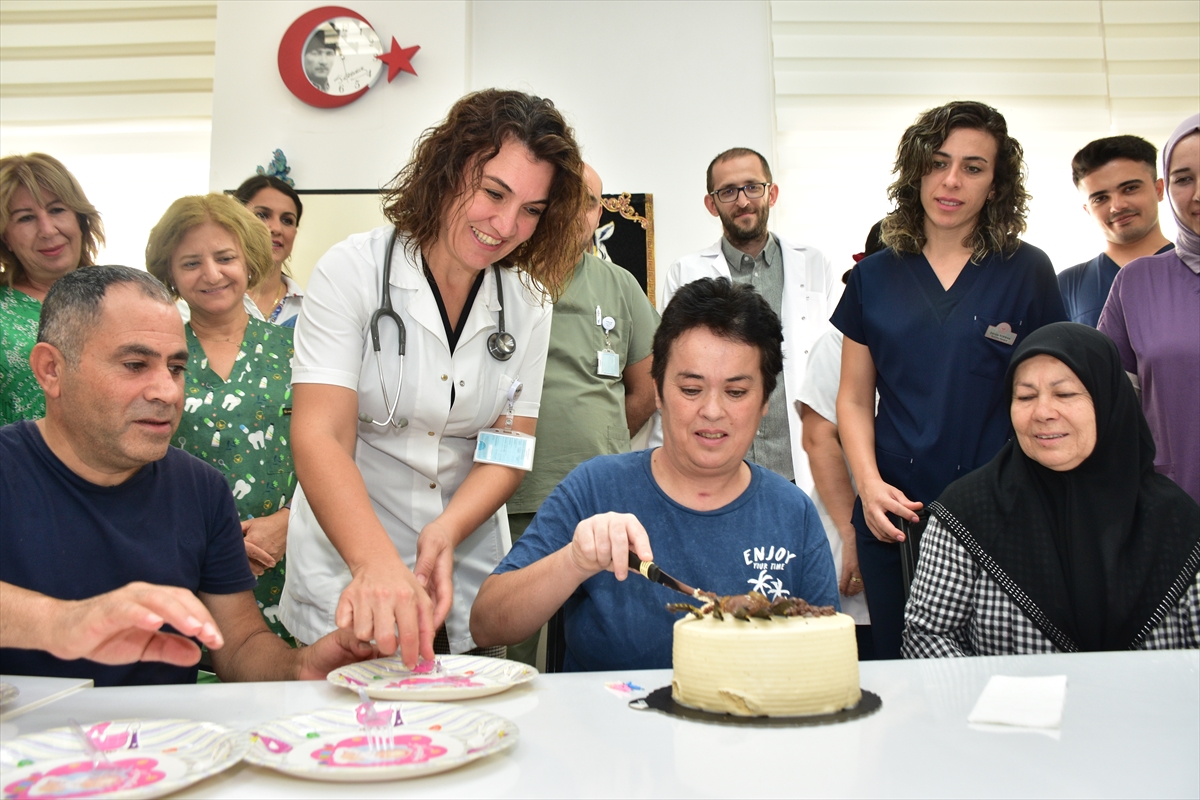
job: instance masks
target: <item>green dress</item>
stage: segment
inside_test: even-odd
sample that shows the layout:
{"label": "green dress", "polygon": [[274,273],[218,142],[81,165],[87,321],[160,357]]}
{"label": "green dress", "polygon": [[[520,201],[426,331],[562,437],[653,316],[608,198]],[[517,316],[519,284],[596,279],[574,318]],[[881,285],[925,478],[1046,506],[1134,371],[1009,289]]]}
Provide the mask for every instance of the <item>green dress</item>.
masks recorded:
{"label": "green dress", "polygon": [[31,370],[29,363],[30,352],[36,343],[39,320],[42,303],[28,295],[3,284],[0,288],[0,426],[23,420],[32,420],[45,416],[44,395]]}
{"label": "green dress", "polygon": [[[189,355],[183,416],[173,444],[213,465],[224,474],[232,489],[240,520],[273,514],[290,502],[296,483],[290,443],[291,396],[291,362],[293,354],[293,331],[250,318],[228,382],[211,370],[205,353],[190,324],[185,325]],[[281,560],[258,579],[255,597],[270,629],[294,647],[295,642],[278,618],[278,606],[285,575],[285,560]]]}

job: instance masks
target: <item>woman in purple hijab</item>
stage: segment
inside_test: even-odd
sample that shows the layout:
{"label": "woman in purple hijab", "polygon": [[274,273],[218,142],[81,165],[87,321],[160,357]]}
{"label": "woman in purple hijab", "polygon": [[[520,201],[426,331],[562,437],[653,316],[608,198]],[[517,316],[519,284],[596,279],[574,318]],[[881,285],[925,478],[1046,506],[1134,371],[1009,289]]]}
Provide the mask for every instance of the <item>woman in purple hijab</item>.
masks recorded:
{"label": "woman in purple hijab", "polygon": [[1176,250],[1131,261],[1117,276],[1097,327],[1116,342],[1123,366],[1141,393],[1141,405],[1157,446],[1156,470],[1174,480],[1194,499],[1200,502],[1200,313],[1200,114],[1191,116],[1178,126],[1163,149],[1163,174],[1167,181],[1169,199],[1179,231]]}

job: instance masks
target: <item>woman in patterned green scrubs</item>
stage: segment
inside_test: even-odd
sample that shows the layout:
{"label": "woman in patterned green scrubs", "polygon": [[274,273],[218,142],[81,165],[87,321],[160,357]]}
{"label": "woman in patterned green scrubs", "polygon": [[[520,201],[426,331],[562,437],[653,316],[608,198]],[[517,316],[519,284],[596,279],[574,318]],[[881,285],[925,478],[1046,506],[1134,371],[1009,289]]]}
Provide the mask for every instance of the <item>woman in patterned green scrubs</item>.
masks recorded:
{"label": "woman in patterned green scrubs", "polygon": [[75,177],[60,162],[46,154],[34,153],[25,156],[15,155],[0,159],[0,426],[45,415],[44,395],[29,366],[29,357],[36,340],[42,301],[56,280],[81,266],[94,265],[98,246],[104,242],[103,229],[98,212],[88,201]]}
{"label": "woman in patterned green scrubs", "polygon": [[185,327],[190,359],[185,381],[184,413],[173,444],[215,466],[226,476],[235,498],[251,567],[259,579],[255,596],[270,629],[295,647],[295,642],[278,619],[278,604],[284,581],[286,540],[289,506],[296,485],[290,443],[292,331],[249,317],[242,296],[274,267],[268,230],[247,210],[226,195],[184,197],[174,203],[152,231],[147,248],[147,269],[188,305],[192,316]]}

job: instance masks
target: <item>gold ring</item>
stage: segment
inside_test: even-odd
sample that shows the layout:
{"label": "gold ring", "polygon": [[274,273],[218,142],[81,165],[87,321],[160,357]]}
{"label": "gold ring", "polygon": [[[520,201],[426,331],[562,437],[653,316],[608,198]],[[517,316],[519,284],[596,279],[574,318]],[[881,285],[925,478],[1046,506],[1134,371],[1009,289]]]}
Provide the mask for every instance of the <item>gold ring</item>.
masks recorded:
{"label": "gold ring", "polygon": [[851,577],[849,582],[854,582],[856,583],[861,582],[861,579],[857,577]]}

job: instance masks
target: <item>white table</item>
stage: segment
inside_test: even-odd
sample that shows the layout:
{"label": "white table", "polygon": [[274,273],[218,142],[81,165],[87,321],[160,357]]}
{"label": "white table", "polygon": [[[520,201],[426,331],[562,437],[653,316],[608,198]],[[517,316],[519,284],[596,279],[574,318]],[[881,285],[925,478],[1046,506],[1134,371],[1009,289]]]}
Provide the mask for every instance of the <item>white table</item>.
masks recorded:
{"label": "white table", "polygon": [[[630,680],[650,690],[669,683],[669,671],[551,675],[497,696],[468,702],[515,720],[522,734],[514,748],[449,773],[404,782],[338,785],[306,782],[242,764],[183,793],[192,797],[465,797],[594,797],[981,796],[1115,796],[1198,797],[1200,786],[1200,652],[1176,651],[878,662],[862,663],[862,686],[882,696],[883,708],[870,717],[837,725],[783,729],[718,726],[673,718],[653,711],[635,711],[603,687],[606,681]],[[70,715],[85,723],[121,717],[184,717],[248,728],[277,717],[331,705],[354,706],[358,698],[322,682],[92,689],[43,707],[5,725],[6,737],[64,725]],[[965,718],[991,675],[1065,675],[1069,680],[1063,725],[1058,739],[1039,733],[996,733],[971,730]]]}
{"label": "white table", "polygon": [[89,679],[57,678],[26,676],[0,675],[0,680],[16,687],[20,693],[16,698],[0,707],[0,722],[8,721],[46,704],[50,703],[76,692],[93,686],[93,681]]}

